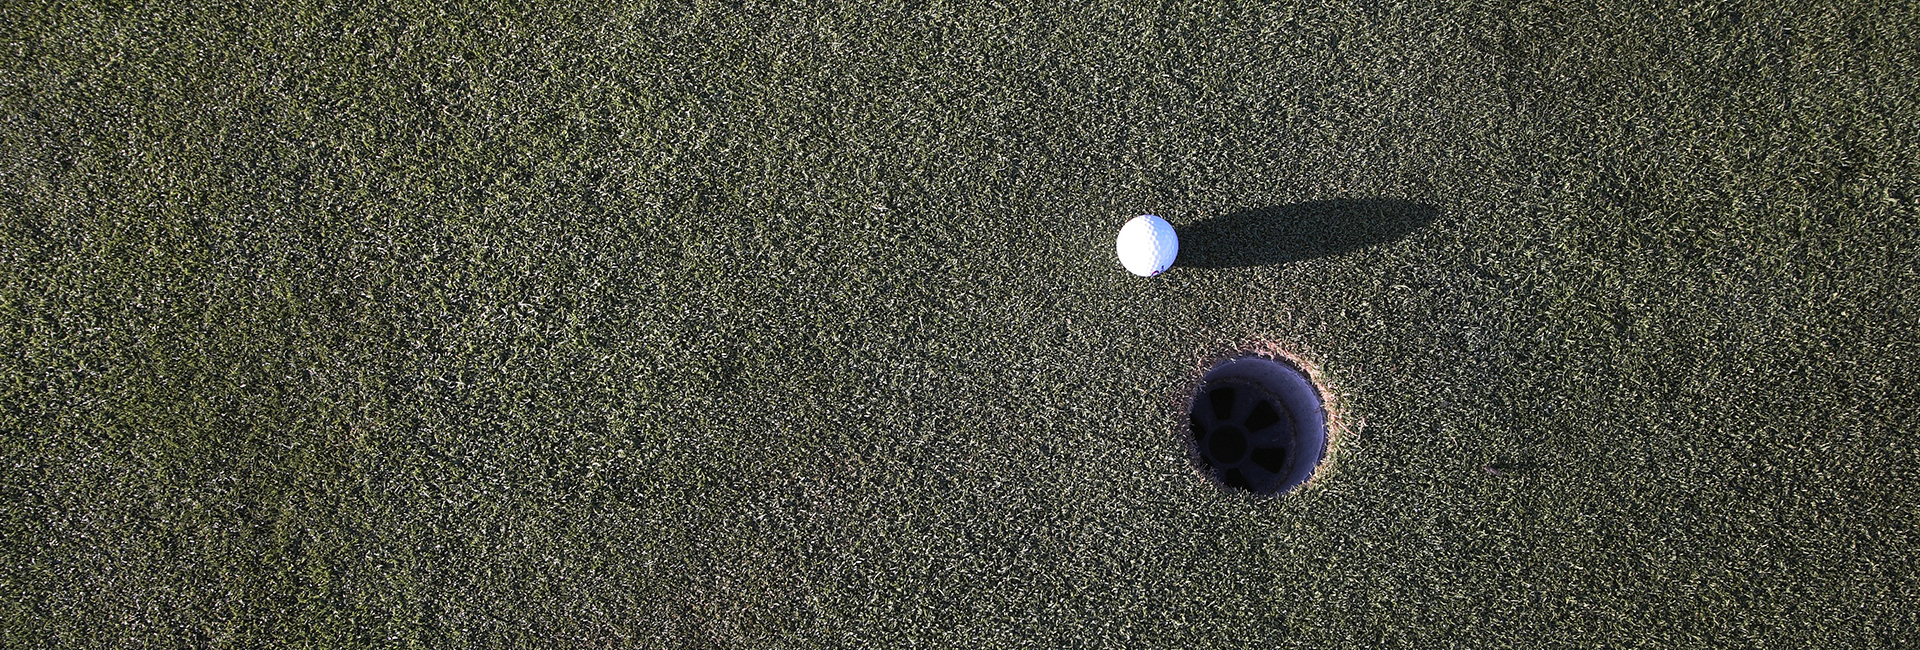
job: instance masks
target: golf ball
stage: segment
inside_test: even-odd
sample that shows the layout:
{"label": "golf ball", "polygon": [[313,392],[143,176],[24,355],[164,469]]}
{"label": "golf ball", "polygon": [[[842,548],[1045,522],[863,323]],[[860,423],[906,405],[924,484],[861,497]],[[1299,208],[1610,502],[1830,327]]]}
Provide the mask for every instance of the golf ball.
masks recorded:
{"label": "golf ball", "polygon": [[1166,271],[1174,262],[1179,249],[1178,237],[1173,227],[1165,220],[1155,215],[1142,215],[1127,222],[1120,231],[1116,246],[1116,252],[1122,264],[1129,272],[1142,277],[1151,277]]}

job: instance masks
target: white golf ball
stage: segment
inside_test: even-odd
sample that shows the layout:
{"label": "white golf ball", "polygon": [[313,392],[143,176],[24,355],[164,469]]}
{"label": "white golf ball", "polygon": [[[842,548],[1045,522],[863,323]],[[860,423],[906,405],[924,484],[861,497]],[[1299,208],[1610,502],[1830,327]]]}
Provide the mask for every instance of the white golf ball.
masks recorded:
{"label": "white golf ball", "polygon": [[1116,246],[1116,252],[1123,266],[1130,272],[1138,276],[1149,277],[1157,275],[1165,271],[1174,263],[1179,247],[1177,234],[1171,224],[1158,216],[1142,215],[1127,222],[1120,231]]}

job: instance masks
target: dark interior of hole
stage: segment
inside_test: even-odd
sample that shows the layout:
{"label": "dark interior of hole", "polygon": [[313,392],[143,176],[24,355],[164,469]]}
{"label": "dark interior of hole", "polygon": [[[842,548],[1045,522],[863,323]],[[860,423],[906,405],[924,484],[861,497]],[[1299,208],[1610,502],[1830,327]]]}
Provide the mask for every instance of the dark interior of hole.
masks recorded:
{"label": "dark interior of hole", "polygon": [[1215,430],[1211,435],[1211,441],[1208,447],[1213,457],[1221,464],[1232,464],[1240,461],[1246,451],[1246,436],[1236,427],[1224,426]]}
{"label": "dark interior of hole", "polygon": [[1251,456],[1252,461],[1271,473],[1280,473],[1284,469],[1287,457],[1287,448],[1275,446],[1255,449]]}
{"label": "dark interior of hole", "polygon": [[1210,391],[1208,396],[1209,402],[1212,408],[1213,416],[1216,421],[1227,421],[1232,419],[1233,407],[1236,396],[1236,389],[1229,387],[1221,387]]}
{"label": "dark interior of hole", "polygon": [[1231,487],[1248,490],[1252,489],[1250,483],[1238,468],[1230,468],[1221,473],[1222,482]]}
{"label": "dark interior of hole", "polygon": [[1258,432],[1280,421],[1279,415],[1273,407],[1272,403],[1266,400],[1259,400],[1252,409],[1244,424],[1247,431],[1252,432]]}
{"label": "dark interior of hole", "polygon": [[[1189,425],[1197,458],[1204,471],[1225,487],[1255,492],[1253,477],[1264,481],[1283,480],[1295,461],[1292,446],[1298,434],[1289,404],[1259,388],[1241,384],[1242,378],[1228,377],[1203,386],[1188,410]],[[1273,494],[1272,486],[1259,494]]]}

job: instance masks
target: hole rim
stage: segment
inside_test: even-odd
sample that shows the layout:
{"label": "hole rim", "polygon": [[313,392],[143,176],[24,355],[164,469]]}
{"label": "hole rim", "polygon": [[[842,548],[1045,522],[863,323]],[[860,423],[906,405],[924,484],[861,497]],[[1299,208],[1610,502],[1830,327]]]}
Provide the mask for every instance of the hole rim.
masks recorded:
{"label": "hole rim", "polygon": [[[1294,491],[1311,479],[1326,458],[1331,435],[1325,397],[1306,371],[1292,362],[1244,351],[1216,363],[1204,373],[1191,392],[1186,407],[1189,425],[1185,438],[1201,472],[1215,485],[1228,490],[1264,497],[1283,495]],[[1231,463],[1216,457],[1211,448],[1223,425],[1236,427],[1248,442]],[[1239,390],[1227,418],[1218,417],[1214,397],[1228,384]],[[1256,431],[1245,425],[1265,403],[1278,419]],[[1258,456],[1271,461],[1279,448],[1279,472],[1254,459]]]}

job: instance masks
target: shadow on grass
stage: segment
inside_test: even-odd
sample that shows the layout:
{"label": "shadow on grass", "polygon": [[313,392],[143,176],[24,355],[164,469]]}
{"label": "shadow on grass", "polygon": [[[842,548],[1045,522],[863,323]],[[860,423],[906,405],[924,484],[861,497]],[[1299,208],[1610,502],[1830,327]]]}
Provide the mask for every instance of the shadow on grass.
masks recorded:
{"label": "shadow on grass", "polygon": [[1338,254],[1401,239],[1438,217],[1439,211],[1431,205],[1391,199],[1332,199],[1243,210],[1178,228],[1181,248],[1177,265],[1195,268],[1227,268],[1274,265]]}
{"label": "shadow on grass", "polygon": [[1544,468],[1543,463],[1507,460],[1495,462],[1488,462],[1481,467],[1482,471],[1489,475],[1496,476],[1508,476],[1533,473]]}

